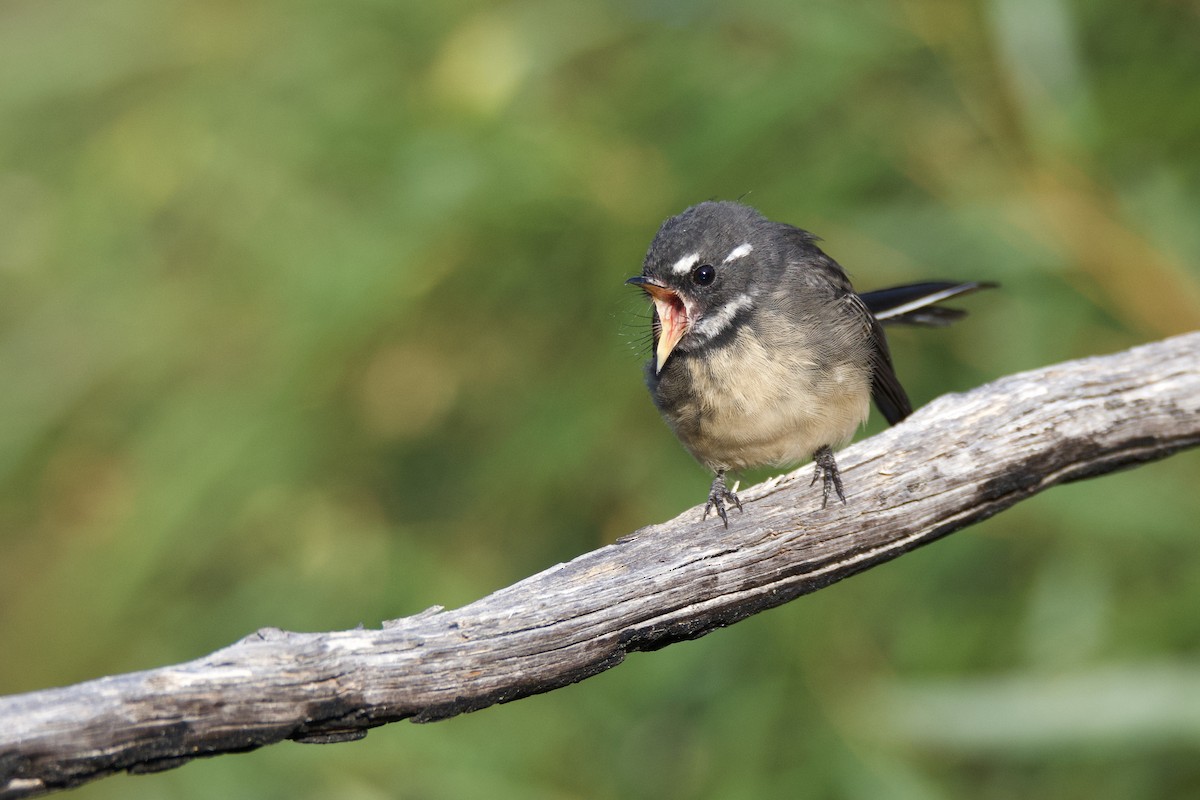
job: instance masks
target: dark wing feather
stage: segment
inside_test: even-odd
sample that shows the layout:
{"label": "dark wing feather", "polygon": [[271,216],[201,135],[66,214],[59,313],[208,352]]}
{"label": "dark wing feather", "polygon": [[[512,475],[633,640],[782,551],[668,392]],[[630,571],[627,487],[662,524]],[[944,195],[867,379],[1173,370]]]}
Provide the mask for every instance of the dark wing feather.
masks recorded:
{"label": "dark wing feather", "polygon": [[891,426],[896,424],[912,413],[911,403],[895,372],[884,333],[880,323],[859,295],[852,293],[846,297],[853,312],[859,315],[867,331],[872,371],[872,399]]}
{"label": "dark wing feather", "polygon": [[810,273],[820,278],[809,278],[811,283],[847,303],[847,312],[858,318],[866,334],[872,375],[872,399],[892,426],[912,413],[911,402],[896,376],[882,327],[872,310],[852,288],[845,271],[814,244],[815,238],[804,230],[780,225],[780,232],[810,254],[804,265]]}

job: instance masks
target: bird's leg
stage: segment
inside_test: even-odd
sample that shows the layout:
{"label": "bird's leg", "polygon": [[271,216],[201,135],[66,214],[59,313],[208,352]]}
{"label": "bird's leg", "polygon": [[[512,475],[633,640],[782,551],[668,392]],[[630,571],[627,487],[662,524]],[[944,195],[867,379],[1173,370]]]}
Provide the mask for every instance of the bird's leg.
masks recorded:
{"label": "bird's leg", "polygon": [[728,519],[726,509],[726,501],[728,501],[740,511],[742,511],[742,506],[736,494],[728,489],[725,482],[725,470],[719,469],[712,483],[702,519],[706,519],[708,515],[714,508],[727,529]]}
{"label": "bird's leg", "polygon": [[831,446],[826,445],[819,448],[813,455],[815,466],[814,476],[809,486],[815,484],[818,477],[823,478],[823,498],[822,509],[827,506],[831,491],[835,491],[839,499],[845,504],[846,500],[840,475]]}

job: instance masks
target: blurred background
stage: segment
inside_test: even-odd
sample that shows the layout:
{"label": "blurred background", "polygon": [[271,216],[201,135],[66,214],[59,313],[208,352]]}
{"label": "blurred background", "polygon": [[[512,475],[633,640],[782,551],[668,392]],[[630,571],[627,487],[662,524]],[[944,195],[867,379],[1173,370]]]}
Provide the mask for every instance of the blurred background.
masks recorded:
{"label": "blurred background", "polygon": [[[916,404],[1017,371],[1129,347],[1200,326],[1200,9],[1171,0],[914,0],[709,2],[529,0],[518,2],[7,0],[0,4],[0,658],[0,693],[17,693],[196,658],[265,625],[308,631],[369,626],[437,604],[456,606],[698,503],[710,482],[661,423],[641,384],[648,311],[628,286],[661,219],[705,198],[742,198],[768,215],[816,231],[862,289],[927,278],[998,279],[1004,290],[964,300],[972,315],[951,331],[897,330],[890,334],[899,372]],[[429,726],[394,724],[354,744],[310,748],[289,743],[150,776],[109,778],[76,792],[78,798],[994,798],[1175,798],[1200,794],[1200,452],[1051,491],[946,541],[698,641],[643,655],[581,685]]]}

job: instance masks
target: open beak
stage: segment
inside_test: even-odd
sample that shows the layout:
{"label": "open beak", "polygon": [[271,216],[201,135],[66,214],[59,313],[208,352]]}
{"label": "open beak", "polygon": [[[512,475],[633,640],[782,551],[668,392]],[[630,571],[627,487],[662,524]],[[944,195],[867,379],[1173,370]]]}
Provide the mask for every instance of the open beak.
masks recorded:
{"label": "open beak", "polygon": [[653,278],[642,276],[635,276],[626,280],[627,284],[636,285],[648,294],[654,304],[656,312],[655,344],[656,350],[655,373],[660,373],[667,359],[680,340],[687,332],[691,322],[685,302],[679,294]]}

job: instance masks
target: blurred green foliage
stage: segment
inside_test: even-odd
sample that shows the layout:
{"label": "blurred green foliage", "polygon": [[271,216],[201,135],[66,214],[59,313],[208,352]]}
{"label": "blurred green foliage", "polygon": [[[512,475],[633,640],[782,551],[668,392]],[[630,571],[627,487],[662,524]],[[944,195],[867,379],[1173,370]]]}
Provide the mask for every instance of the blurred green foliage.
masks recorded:
{"label": "blurred green foliage", "polygon": [[[739,198],[818,233],[863,289],[934,276],[1001,280],[1004,290],[968,300],[973,316],[950,332],[893,332],[898,369],[917,403],[1009,373],[1192,330],[1200,319],[1200,23],[1195,5],[1158,0],[870,0],[848,3],[529,0],[522,2],[7,0],[0,6],[0,629],[0,693],[19,692],[190,659],[266,625],[303,630],[346,628],[471,599],[698,502],[709,481],[662,426],[640,383],[647,321],[643,300],[626,286],[660,220],[703,198]],[[312,748],[285,744],[153,776],[110,778],[79,791],[77,797],[450,798],[1171,798],[1200,795],[1200,459],[1189,453],[1126,473],[1056,489],[936,546],[706,638],[642,656],[581,685],[431,726],[390,725],[357,744]]]}

